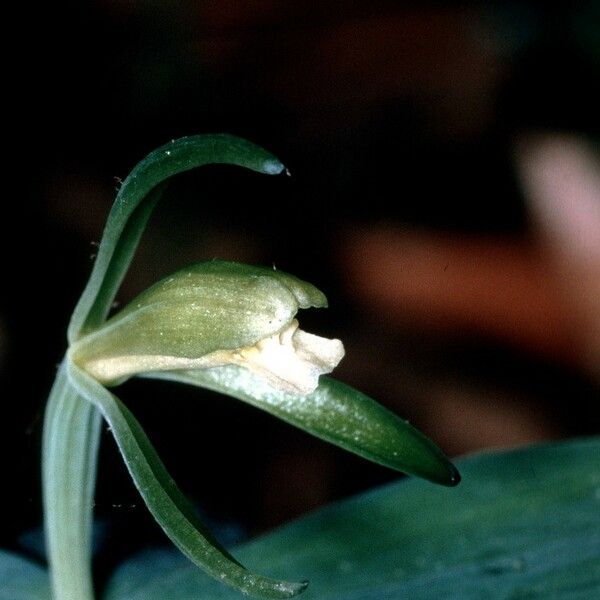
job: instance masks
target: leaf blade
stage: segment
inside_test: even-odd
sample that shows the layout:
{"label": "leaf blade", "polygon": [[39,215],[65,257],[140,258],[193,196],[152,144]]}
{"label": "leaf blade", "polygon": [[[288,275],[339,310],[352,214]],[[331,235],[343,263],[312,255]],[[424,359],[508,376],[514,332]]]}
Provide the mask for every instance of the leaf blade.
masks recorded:
{"label": "leaf blade", "polygon": [[[246,562],[252,559],[257,568],[265,565],[290,572],[301,570],[311,578],[311,586],[304,596],[307,600],[393,600],[404,597],[413,600],[503,598],[552,598],[556,600],[585,600],[596,596],[600,586],[600,515],[598,508],[600,438],[570,440],[510,451],[481,453],[458,461],[464,481],[456,490],[433,490],[417,479],[402,480],[324,508],[238,548],[235,553]],[[176,600],[237,600],[238,596],[186,567],[172,553],[162,551],[138,557],[121,566],[109,583],[106,600],[157,600],[167,597]],[[122,595],[123,583],[134,575],[145,584],[141,595],[133,585]]]}
{"label": "leaf blade", "polygon": [[24,558],[0,549],[0,600],[51,600],[50,589],[48,575],[42,567]]}
{"label": "leaf blade", "polygon": [[211,369],[147,373],[143,377],[168,380],[202,387],[229,395],[253,405],[309,433],[379,464],[445,485],[456,485],[460,480],[459,473],[433,442],[409,424],[364,394],[332,378],[321,377],[319,387],[312,394],[299,398],[272,388],[257,375],[242,367],[230,366]]}

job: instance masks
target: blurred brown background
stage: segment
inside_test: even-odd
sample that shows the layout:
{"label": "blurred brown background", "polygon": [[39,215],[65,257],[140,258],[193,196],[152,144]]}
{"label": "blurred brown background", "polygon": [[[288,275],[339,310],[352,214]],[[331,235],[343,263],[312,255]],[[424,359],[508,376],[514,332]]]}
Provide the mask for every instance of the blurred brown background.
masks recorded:
{"label": "blurred brown background", "polygon": [[[218,257],[277,266],[317,284],[329,295],[329,310],[300,315],[304,329],[344,339],[348,354],[335,375],[377,398],[433,437],[450,455],[599,432],[600,326],[600,187],[597,116],[600,51],[598,3],[575,3],[552,9],[542,2],[455,3],[227,1],[179,2],[97,0],[10,12],[6,20],[19,39],[6,55],[6,147],[4,211],[0,222],[4,281],[0,298],[0,386],[4,409],[0,440],[4,484],[1,545],[16,546],[21,532],[39,524],[38,450],[43,406],[55,365],[63,355],[65,326],[91,267],[91,259],[118,183],[145,154],[172,137],[220,130],[247,137],[274,152],[289,168],[293,177],[269,178],[216,166],[177,178],[152,222],[121,296],[122,302],[184,263]],[[194,499],[227,542],[264,530],[315,507],[398,476],[326,445],[233,400],[155,382],[131,382],[119,392],[141,420],[182,488]],[[140,545],[165,541],[142,507],[108,436],[103,451],[97,509],[113,551],[103,568]]]}

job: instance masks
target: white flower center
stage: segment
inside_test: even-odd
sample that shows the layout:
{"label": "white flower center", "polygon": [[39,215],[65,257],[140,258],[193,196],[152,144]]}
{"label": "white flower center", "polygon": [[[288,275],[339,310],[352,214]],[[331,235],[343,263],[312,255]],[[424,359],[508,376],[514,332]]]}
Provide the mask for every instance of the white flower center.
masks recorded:
{"label": "white flower center", "polygon": [[305,395],[312,392],[318,385],[319,375],[331,372],[338,364],[344,356],[344,348],[341,340],[324,338],[299,330],[297,320],[293,320],[290,325],[279,333],[259,341],[255,346],[241,349],[234,353],[232,362],[248,368],[267,380],[272,386],[287,392]]}

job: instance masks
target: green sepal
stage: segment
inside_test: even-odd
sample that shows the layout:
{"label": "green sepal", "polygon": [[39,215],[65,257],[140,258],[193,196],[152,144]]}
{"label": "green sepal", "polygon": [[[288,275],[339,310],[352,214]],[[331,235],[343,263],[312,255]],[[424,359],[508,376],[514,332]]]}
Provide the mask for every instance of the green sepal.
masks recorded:
{"label": "green sepal", "polygon": [[233,365],[210,369],[146,373],[143,377],[162,379],[193,385],[222,393],[244,401],[320,438],[379,464],[444,485],[451,486],[458,484],[461,479],[458,471],[435,444],[411,425],[364,394],[332,378],[321,377],[318,388],[312,393],[301,398],[275,389],[258,376],[246,368]]}
{"label": "green sepal", "polygon": [[47,402],[44,419],[42,458],[42,479],[45,537],[53,594],[56,600],[93,600],[94,596],[91,567],[93,511],[101,419],[100,415],[94,406],[84,399],[71,384],[67,375],[66,361],[59,368]]}
{"label": "green sepal", "polygon": [[307,582],[291,582],[275,580],[252,573],[239,564],[208,532],[195,513],[190,504],[177,487],[136,419],[118,398],[72,362],[68,361],[68,376],[74,388],[101,412],[108,425],[131,476],[146,505],[157,522],[180,551],[199,567],[215,578],[246,594],[265,599],[281,599],[293,597],[306,589]]}
{"label": "green sepal", "polygon": [[206,164],[228,164],[241,166],[265,174],[279,174],[285,168],[276,158],[261,148],[245,140],[224,134],[183,137],[173,141],[155,150],[135,166],[121,187],[108,218],[91,275],[84,291],[73,313],[68,330],[69,344],[98,327],[105,321],[115,296],[126,273],[149,217],[161,194],[163,183],[172,176]]}

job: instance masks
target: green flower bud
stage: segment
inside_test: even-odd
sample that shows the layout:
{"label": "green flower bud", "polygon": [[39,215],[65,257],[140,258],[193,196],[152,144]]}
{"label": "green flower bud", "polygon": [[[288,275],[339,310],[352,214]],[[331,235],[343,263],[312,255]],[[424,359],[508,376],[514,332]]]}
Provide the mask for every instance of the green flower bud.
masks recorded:
{"label": "green flower bud", "polygon": [[305,395],[317,388],[319,375],[332,371],[344,355],[342,342],[314,336],[299,329],[295,316],[299,308],[326,307],[326,297],[314,286],[288,274],[276,270],[221,261],[212,261],[187,267],[149,288],[125,308],[106,322],[103,327],[79,340],[70,350],[72,359],[104,385],[115,385],[136,374],[157,371],[212,368],[235,364],[254,370],[275,387],[287,392]]}

